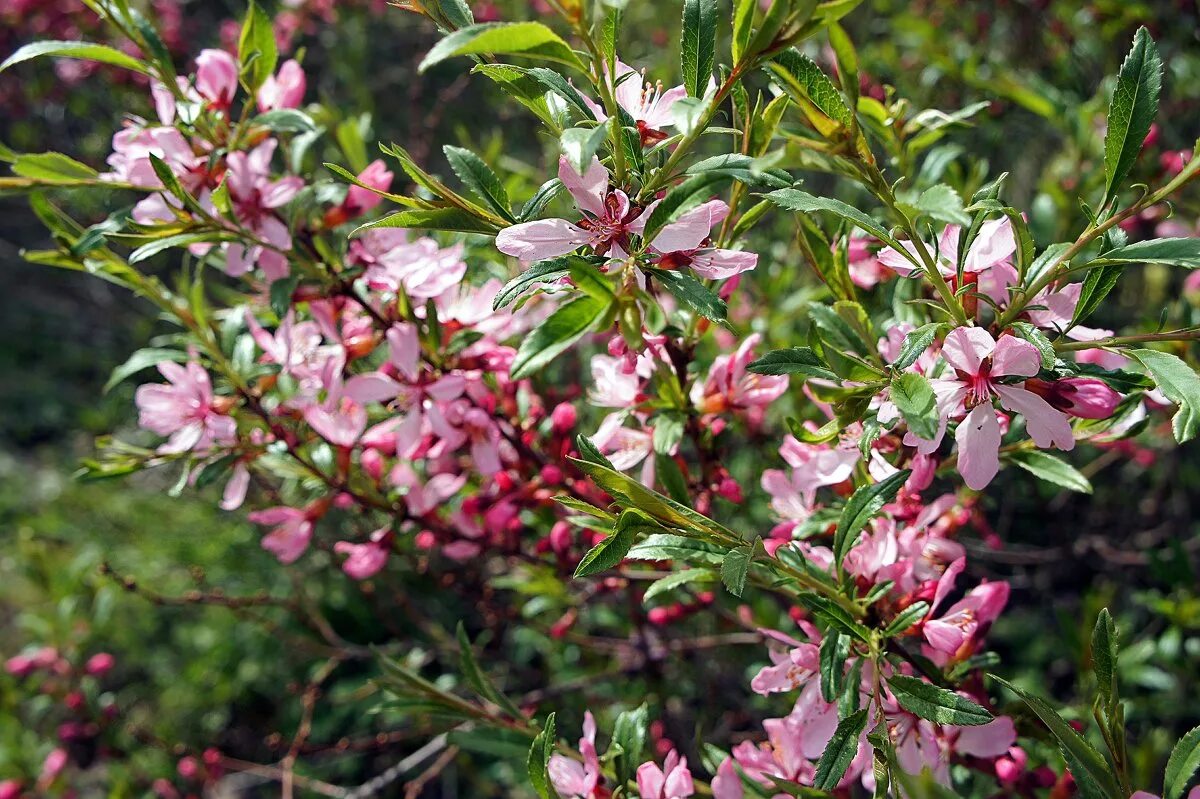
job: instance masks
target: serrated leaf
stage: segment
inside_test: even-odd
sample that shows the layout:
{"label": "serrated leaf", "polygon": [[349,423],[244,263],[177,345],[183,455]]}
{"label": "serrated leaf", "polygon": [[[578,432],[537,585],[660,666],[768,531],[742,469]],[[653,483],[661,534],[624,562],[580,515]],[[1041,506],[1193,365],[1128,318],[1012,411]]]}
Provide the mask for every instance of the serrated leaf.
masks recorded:
{"label": "serrated leaf", "polygon": [[[853,119],[853,113],[836,86],[813,60],[791,47],[778,55],[766,66],[796,102],[800,103],[814,126],[823,136],[830,137],[841,129],[850,127]],[[804,106],[813,108],[829,122],[824,122]]]}
{"label": "serrated leaf", "polygon": [[907,607],[895,616],[884,630],[885,636],[892,637],[900,635],[906,632],[914,625],[928,614],[931,605],[924,601],[917,601]]}
{"label": "serrated leaf", "polygon": [[835,561],[839,568],[845,556],[854,545],[865,527],[879,512],[885,504],[893,500],[911,473],[910,470],[902,470],[881,481],[857,489],[844,506],[835,533],[833,546]]}
{"label": "serrated leaf", "polygon": [[1105,172],[1106,178],[1104,206],[1113,199],[1132,168],[1157,113],[1162,77],[1162,63],[1156,46],[1146,27],[1140,27],[1135,35],[1133,46],[1121,66],[1108,113],[1108,126],[1105,138]]}
{"label": "serrated leaf", "polygon": [[834,790],[842,779],[858,751],[861,734],[866,728],[869,710],[863,709],[840,720],[829,742],[816,765],[813,787],[827,792]]}
{"label": "serrated leaf", "polygon": [[1032,344],[1037,348],[1041,357],[1041,367],[1048,370],[1054,367],[1056,360],[1056,355],[1053,345],[1041,330],[1027,322],[1013,322],[1012,327],[1020,337]]}
{"label": "serrated leaf", "polygon": [[1086,477],[1071,465],[1051,454],[1040,450],[1020,450],[1009,454],[1006,458],[1040,479],[1070,490],[1087,494],[1092,493],[1092,486]]}
{"label": "serrated leaf", "polygon": [[823,639],[819,649],[819,664],[822,698],[827,702],[835,702],[840,695],[844,684],[845,667],[849,652],[850,639],[837,630],[830,630]]}
{"label": "serrated leaf", "polygon": [[626,555],[626,560],[649,561],[677,561],[694,565],[718,567],[723,563],[725,550],[696,539],[668,533],[656,533],[636,544]]}
{"label": "serrated leaf", "polygon": [[857,621],[853,617],[847,610],[825,597],[810,593],[802,593],[797,597],[801,604],[828,626],[865,643],[870,643],[871,632]]}
{"label": "serrated leaf", "polygon": [[1104,757],[1065,720],[1044,701],[1020,689],[999,677],[991,675],[994,679],[1017,695],[1046,726],[1059,744],[1060,749],[1084,796],[1102,797],[1106,799],[1125,799],[1125,795],[1114,778],[1111,767]]}
{"label": "serrated leaf", "polygon": [[569,275],[572,259],[580,258],[576,256],[564,256],[564,257],[538,261],[505,285],[496,295],[493,301],[493,310],[499,310],[509,305],[522,295],[536,286],[545,283],[554,283]]}
{"label": "serrated leaf", "polygon": [[684,0],[682,27],[681,60],[684,85],[690,97],[700,98],[704,97],[712,77],[716,47],[717,0]]}
{"label": "serrated leaf", "polygon": [[698,206],[712,197],[718,183],[725,181],[727,177],[718,173],[692,176],[668,191],[661,201],[655,206],[645,224],[643,240],[651,243],[664,226],[674,221],[685,212]]}
{"label": "serrated leaf", "polygon": [[1096,677],[1099,698],[1105,707],[1113,707],[1117,695],[1116,672],[1118,649],[1117,629],[1109,611],[1105,607],[1099,613],[1094,627],[1091,646],[1093,667]]}
{"label": "serrated leaf", "polygon": [[1124,352],[1139,361],[1150,373],[1158,387],[1167,398],[1179,406],[1172,422],[1174,435],[1178,443],[1183,443],[1195,437],[1200,425],[1200,376],[1184,361],[1172,354],[1148,349],[1132,349]]}
{"label": "serrated leaf", "polygon": [[352,238],[367,230],[386,228],[400,228],[475,233],[495,235],[499,228],[491,223],[458,208],[438,208],[436,209],[415,209],[396,212],[378,220],[361,225],[350,234]]}
{"label": "serrated leaf", "polygon": [[960,726],[977,726],[989,723],[993,718],[991,713],[976,703],[954,692],[923,681],[919,678],[901,675],[893,675],[887,679],[887,684],[900,705],[921,718],[941,724]]}
{"label": "serrated leaf", "polygon": [[727,313],[726,303],[712,290],[688,273],[672,270],[663,270],[645,267],[644,271],[655,278],[674,296],[694,311],[707,319],[717,322],[725,322]]}
{"label": "serrated leaf", "polygon": [[774,191],[766,195],[767,199],[782,208],[789,210],[810,213],[821,211],[832,213],[851,222],[863,230],[902,254],[908,253],[884,227],[871,217],[855,208],[833,198],[818,197],[794,188]]}
{"label": "serrated leaf", "polygon": [[944,323],[928,323],[911,331],[906,334],[896,359],[891,365],[896,369],[901,370],[906,369],[914,363],[926,351],[936,338]]}
{"label": "serrated leaf", "polygon": [[889,396],[901,413],[910,431],[919,438],[930,440],[935,438],[939,424],[936,396],[929,380],[921,374],[914,372],[905,372],[890,381]]}
{"label": "serrated leaf", "polygon": [[499,178],[479,156],[467,149],[445,144],[443,151],[453,171],[464,184],[499,215],[511,222],[516,221],[510,209],[510,202],[507,192]]}
{"label": "serrated leaf", "polygon": [[551,60],[581,69],[581,64],[569,46],[549,28],[539,22],[515,22],[511,23],[484,23],[467,26],[450,34],[437,43],[424,58],[419,66],[419,72],[424,72],[434,65],[453,57],[471,55],[492,55],[509,54]]}
{"label": "serrated leaf", "polygon": [[1190,268],[1200,268],[1200,238],[1159,238],[1134,243],[1115,248],[1103,253],[1096,259],[1090,262],[1089,266],[1122,263],[1160,264]]}
{"label": "serrated leaf", "polygon": [[647,588],[643,596],[643,601],[648,601],[685,585],[696,583],[716,583],[720,577],[714,572],[703,568],[689,568],[666,576],[655,581]]}
{"label": "serrated leaf", "polygon": [[729,592],[735,596],[740,597],[744,590],[750,564],[753,558],[754,546],[750,545],[730,550],[723,559],[721,567],[721,578],[724,585]]}
{"label": "serrated leaf", "polygon": [[523,338],[510,368],[511,379],[520,379],[538,371],[590,331],[609,309],[610,303],[588,295],[584,295],[576,298],[558,308],[554,313]]}
{"label": "serrated leaf", "polygon": [[548,773],[548,764],[556,744],[555,719],[555,713],[551,713],[547,718],[544,728],[535,738],[530,748],[527,760],[527,770],[531,784],[541,799],[556,799],[558,793],[553,789]]}
{"label": "serrated leaf", "polygon": [[837,380],[837,377],[810,347],[794,347],[793,348],[771,351],[748,365],[748,371],[759,374],[770,375],[788,375],[797,374],[825,380]]}
{"label": "serrated leaf", "polygon": [[1183,794],[1188,782],[1200,766],[1200,726],[1188,731],[1175,745],[1168,760],[1164,777],[1164,788],[1163,799],[1179,799]]}
{"label": "serrated leaf", "polygon": [[587,577],[615,567],[623,561],[640,534],[653,533],[662,529],[649,516],[636,509],[628,509],[621,513],[611,535],[592,548],[579,563],[574,574],[575,578]]}
{"label": "serrated leaf", "polygon": [[51,56],[93,61],[131,70],[146,75],[150,74],[149,66],[144,62],[114,48],[104,45],[81,41],[38,41],[21,47],[6,59],[0,66],[0,73],[14,65],[39,57]]}
{"label": "serrated leaf", "polygon": [[1092,312],[1096,310],[1115,286],[1123,271],[1124,263],[1111,263],[1089,271],[1085,278],[1070,326],[1074,326],[1089,316]]}

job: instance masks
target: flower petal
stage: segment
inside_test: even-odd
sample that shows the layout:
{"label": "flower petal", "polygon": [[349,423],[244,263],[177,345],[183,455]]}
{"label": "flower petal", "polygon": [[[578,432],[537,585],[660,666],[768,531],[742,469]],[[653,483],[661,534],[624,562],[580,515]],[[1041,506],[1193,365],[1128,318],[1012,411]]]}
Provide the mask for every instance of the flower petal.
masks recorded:
{"label": "flower petal", "polygon": [[958,469],[968,487],[975,490],[981,490],[989,484],[999,469],[998,451],[1001,439],[1001,433],[995,410],[987,403],[975,407],[959,425],[955,435],[959,447]]}
{"label": "flower petal", "polygon": [[523,223],[501,230],[496,237],[496,247],[503,253],[514,256],[523,261],[533,261],[565,255],[586,244],[591,240],[587,232],[564,219],[551,218]]}
{"label": "flower petal", "polygon": [[1029,435],[1040,448],[1056,447],[1061,450],[1068,451],[1073,449],[1075,444],[1074,436],[1068,416],[1054,408],[1040,396],[1018,386],[995,386],[1003,407],[1021,414],[1025,419]]}

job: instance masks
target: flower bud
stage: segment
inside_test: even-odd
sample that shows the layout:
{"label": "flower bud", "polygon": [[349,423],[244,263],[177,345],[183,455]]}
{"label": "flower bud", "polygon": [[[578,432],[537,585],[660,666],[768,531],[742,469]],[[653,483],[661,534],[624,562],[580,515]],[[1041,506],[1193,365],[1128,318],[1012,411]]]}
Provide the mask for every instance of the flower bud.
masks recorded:
{"label": "flower bud", "polygon": [[1089,419],[1104,419],[1110,417],[1123,399],[1122,395],[1097,378],[1073,377],[1050,382],[1034,379],[1027,380],[1025,385],[1027,389],[1041,396],[1053,407],[1073,416]]}
{"label": "flower bud", "polygon": [[85,665],[85,670],[87,674],[96,677],[101,677],[113,668],[115,664],[115,659],[110,653],[97,653],[89,658]]}
{"label": "flower bud", "polygon": [[554,432],[560,435],[564,435],[573,430],[577,422],[578,415],[575,407],[571,403],[563,402],[555,406],[551,414],[552,425]]}

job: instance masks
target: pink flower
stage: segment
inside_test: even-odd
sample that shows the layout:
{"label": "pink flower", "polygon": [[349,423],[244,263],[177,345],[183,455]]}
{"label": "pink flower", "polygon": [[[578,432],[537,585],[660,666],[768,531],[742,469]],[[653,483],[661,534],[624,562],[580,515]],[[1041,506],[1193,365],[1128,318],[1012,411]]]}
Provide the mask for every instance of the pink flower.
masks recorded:
{"label": "pink flower", "polygon": [[292,59],[283,64],[276,75],[268,77],[258,91],[257,102],[259,110],[263,112],[281,109],[297,109],[302,103],[307,85],[304,70],[296,60]]}
{"label": "pink flower", "polygon": [[[720,200],[712,200],[680,215],[677,220],[663,227],[647,247],[659,255],[655,264],[664,269],[690,268],[702,278],[717,280],[730,278],[756,267],[758,256],[752,253],[712,247],[709,238],[711,228],[725,219],[729,212],[727,204]],[[640,236],[644,234],[644,228],[659,201],[655,201],[627,226],[630,231]]]}
{"label": "pink flower", "polygon": [[405,490],[404,496],[406,508],[411,515],[419,517],[435,512],[451,497],[458,493],[466,483],[467,475],[445,473],[433,475],[427,481],[422,482],[409,463],[401,461],[393,468],[389,476],[389,481],[392,485]]}
{"label": "pink flower", "polygon": [[7,779],[0,782],[0,799],[20,799],[22,788],[22,783],[14,779]]}
{"label": "pink flower", "polygon": [[637,784],[641,799],[683,799],[695,794],[692,777],[688,769],[686,757],[682,757],[673,749],[667,756],[663,768],[652,762],[643,763],[637,770]]}
{"label": "pink flower", "polygon": [[299,177],[291,176],[272,181],[270,175],[270,165],[277,143],[275,139],[267,139],[248,153],[234,152],[227,157],[226,183],[235,215],[240,223],[254,233],[264,243],[247,248],[241,244],[228,244],[226,270],[232,277],[246,274],[257,262],[270,282],[288,275],[288,262],[284,252],[291,249],[292,241],[289,229],[274,211],[293,199],[303,186],[303,182]]}
{"label": "pink flower", "polygon": [[878,243],[871,237],[856,231],[851,233],[847,241],[848,270],[853,283],[860,288],[869,289],[889,278],[895,276],[895,272],[881,262],[877,256],[871,252],[871,246]]}
{"label": "pink flower", "polygon": [[379,229],[369,231],[351,243],[351,261],[368,266],[363,276],[371,288],[381,291],[397,292],[402,288],[410,297],[423,300],[438,297],[460,283],[466,272],[466,263],[463,259],[463,244],[442,248],[432,239],[425,236],[409,243],[407,231],[396,229]]}
{"label": "pink flower", "polygon": [[[926,621],[923,627],[923,635],[933,650],[957,660],[970,654],[975,643],[981,638],[1003,609],[1009,596],[1009,587],[1006,581],[982,583],[974,588],[961,600],[953,605],[939,618]],[[931,609],[930,615],[936,611],[936,607]]]}
{"label": "pink flower", "polygon": [[321,383],[326,397],[321,401],[307,405],[303,411],[305,419],[312,428],[327,441],[339,447],[353,447],[366,428],[368,419],[366,410],[345,388],[342,375],[344,359],[339,355],[328,358],[321,374]]}
{"label": "pink flower", "polygon": [[46,757],[43,763],[38,782],[39,788],[46,789],[55,781],[65,768],[69,761],[69,756],[66,750],[62,748],[54,748]]}
{"label": "pink flower", "polygon": [[237,91],[239,71],[236,59],[230,54],[222,50],[204,49],[197,58],[196,91],[217,110],[228,110]]}
{"label": "pink flower", "polygon": [[91,676],[100,677],[109,672],[115,664],[115,659],[110,653],[97,653],[89,658],[85,665],[85,672]]}
{"label": "pink flower", "polygon": [[356,543],[341,541],[334,544],[334,553],[348,555],[342,566],[344,572],[354,580],[363,580],[372,577],[385,566],[391,549],[391,530],[387,526],[373,532],[367,543]]}
{"label": "pink flower", "polygon": [[591,247],[597,254],[605,255],[614,247],[626,252],[628,245],[629,224],[641,213],[641,209],[631,205],[629,198],[622,190],[609,188],[609,172],[595,156],[582,177],[563,156],[559,165],[559,178],[575,200],[584,217],[577,225],[560,218],[537,220],[518,224],[500,231],[496,238],[496,249],[525,261],[539,260],[564,255],[584,246]]}
{"label": "pink flower", "polygon": [[583,757],[582,763],[559,754],[552,755],[548,765],[548,773],[554,789],[562,799],[594,799],[602,772],[595,746],[596,724],[591,712],[587,711],[584,718],[583,736],[579,741],[579,749]]}
{"label": "pink flower", "polygon": [[744,799],[744,788],[735,767],[733,758],[726,758],[720,765],[711,783],[712,792],[714,799]]}
{"label": "pink flower", "polygon": [[1105,419],[1111,416],[1124,397],[1102,380],[1095,378],[1072,377],[1050,382],[1034,379],[1026,381],[1025,388],[1039,395],[1055,408],[1075,417],[1091,419]]}
{"label": "pink flower", "polygon": [[754,359],[754,348],[761,342],[761,336],[756,333],[747,337],[734,354],[716,356],[705,381],[693,383],[690,395],[693,405],[703,413],[719,413],[729,410],[761,410],[786,392],[789,382],[787,376],[769,376],[748,372],[747,367]]}
{"label": "pink flower", "polygon": [[1037,446],[1071,450],[1074,446],[1073,433],[1068,418],[1038,395],[1014,383],[1000,383],[1002,377],[1033,377],[1040,370],[1040,354],[1032,344],[1010,335],[1002,335],[998,342],[982,327],[955,328],[947,335],[942,351],[943,358],[958,373],[955,378],[934,381],[943,422],[934,441],[925,441],[909,433],[904,442],[916,446],[923,455],[937,450],[948,416],[966,412],[966,418],[960,422],[956,434],[959,452],[958,468],[967,486],[978,491],[988,485],[999,469],[998,453],[1002,431],[992,404],[997,397],[1002,406],[1025,417],[1028,432]]}
{"label": "pink flower", "polygon": [[[353,218],[369,212],[379,205],[383,198],[377,193],[361,186],[351,185],[348,190],[346,198],[341,207],[347,218]],[[381,192],[387,192],[390,188],[395,175],[387,169],[383,161],[377,159],[365,168],[357,177],[360,182]]]}
{"label": "pink flower", "polygon": [[168,380],[168,384],[148,384],[140,386],[135,393],[135,401],[139,410],[139,425],[159,435],[169,436],[168,441],[158,448],[160,453],[177,454],[187,451],[206,452],[214,446],[228,446],[236,441],[236,421],[225,413],[229,404],[214,396],[208,374],[196,361],[188,361],[185,366],[165,361],[158,365],[159,372]]}
{"label": "pink flower", "polygon": [[[979,274],[995,269],[1003,273],[1010,284],[1016,278],[1010,260],[1017,247],[1011,223],[1007,217],[983,223],[978,235],[973,241],[964,261],[964,273]],[[918,253],[918,245],[911,241],[904,241],[900,244],[907,253],[902,253],[891,247],[885,247],[876,255],[879,263],[905,276],[921,272],[922,261]],[[958,246],[961,229],[958,225],[947,225],[939,238],[935,259],[939,270],[944,277],[951,278],[957,275]]]}
{"label": "pink flower", "polygon": [[[614,92],[618,105],[632,117],[638,128],[643,146],[668,138],[662,129],[674,123],[673,107],[677,101],[687,97],[687,89],[682,86],[677,86],[664,92],[661,83],[650,84],[645,80],[644,71],[640,73],[618,59],[616,63],[615,87]],[[608,118],[602,107],[585,96],[584,101],[591,109],[598,121],[603,122]]]}
{"label": "pink flower", "polygon": [[253,523],[274,527],[262,540],[263,548],[273,553],[282,564],[290,564],[297,560],[307,549],[313,532],[313,525],[310,514],[306,511],[284,506],[280,506],[250,513],[247,518]]}

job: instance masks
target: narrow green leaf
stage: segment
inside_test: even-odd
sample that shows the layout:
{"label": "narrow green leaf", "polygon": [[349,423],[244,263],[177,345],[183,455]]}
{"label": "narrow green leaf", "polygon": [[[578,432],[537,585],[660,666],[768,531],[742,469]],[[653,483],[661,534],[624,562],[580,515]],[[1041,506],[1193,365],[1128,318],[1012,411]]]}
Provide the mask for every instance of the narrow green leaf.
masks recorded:
{"label": "narrow green leaf", "polygon": [[66,155],[55,152],[17,155],[10,168],[14,174],[33,179],[48,181],[63,181],[92,180],[99,177],[96,170]]}
{"label": "narrow green leaf", "polygon": [[476,233],[495,235],[498,228],[491,223],[458,208],[437,208],[435,209],[415,209],[396,212],[378,220],[361,225],[351,233],[351,238],[366,230],[385,228],[399,228]]}
{"label": "narrow green leaf", "polygon": [[570,272],[571,260],[579,256],[565,256],[537,262],[505,285],[497,294],[493,301],[493,310],[499,310],[509,305],[522,295],[536,286],[545,283],[553,283],[567,276]]}
{"label": "narrow green leaf", "polygon": [[833,546],[835,561],[839,568],[846,554],[853,547],[866,525],[877,515],[884,505],[893,500],[910,475],[910,470],[902,470],[880,481],[857,489],[844,506],[836,529]]}
{"label": "narrow green leaf", "polygon": [[895,616],[884,630],[884,635],[890,637],[898,636],[906,632],[915,624],[927,615],[931,607],[926,601],[918,601],[907,607]]}
{"label": "narrow green leaf", "polygon": [[718,174],[694,175],[670,190],[655,207],[645,225],[643,239],[648,242],[652,242],[662,228],[683,214],[710,199],[715,191],[716,184],[725,181],[728,177]]}
{"label": "narrow green leaf", "polygon": [[864,643],[869,643],[871,639],[871,634],[869,630],[853,618],[844,608],[823,596],[806,592],[797,596],[800,603],[830,628],[846,634]]}
{"label": "narrow green leaf", "polygon": [[540,370],[591,330],[609,309],[610,304],[591,296],[583,294],[560,307],[522,340],[510,369],[512,379],[520,379]]}
{"label": "narrow green leaf", "polygon": [[849,654],[850,638],[837,630],[830,630],[825,636],[819,649],[819,664],[822,698],[827,702],[836,702],[844,686],[845,667]]}
{"label": "narrow green leaf", "polygon": [[558,62],[582,69],[578,58],[567,44],[549,28],[539,22],[515,22],[511,23],[486,23],[472,25],[451,33],[436,44],[419,64],[419,71],[424,72],[434,65],[453,57],[471,55],[519,55]]}
{"label": "narrow green leaf", "polygon": [[510,201],[506,190],[500,179],[481,158],[469,150],[445,144],[443,151],[454,172],[465,185],[500,216],[512,222],[516,221],[510,209]]}
{"label": "narrow green leaf", "polygon": [[824,380],[837,380],[836,376],[810,347],[794,347],[793,348],[771,351],[751,363],[747,368],[750,372],[767,375],[787,375],[798,374]]}
{"label": "narrow green leaf", "polygon": [[278,59],[277,43],[271,17],[252,0],[243,23],[238,44],[238,56],[242,78],[252,91],[256,91],[270,77],[274,74]]}
{"label": "narrow green leaf", "polygon": [[681,58],[684,83],[689,95],[696,98],[703,98],[710,83],[715,60],[716,42],[717,0],[684,0],[682,28]]}
{"label": "narrow green leaf", "polygon": [[1133,45],[1119,71],[1117,82],[1109,108],[1104,157],[1106,179],[1104,206],[1113,199],[1131,170],[1157,113],[1163,68],[1156,46],[1147,29],[1143,27],[1136,32]]}
{"label": "narrow green leaf", "polygon": [[690,568],[681,571],[675,572],[652,583],[646,590],[643,596],[643,601],[648,601],[685,585],[696,583],[716,583],[720,577],[714,572],[703,568]]}
{"label": "narrow green leaf", "polygon": [[1117,695],[1116,670],[1118,654],[1118,640],[1116,626],[1107,608],[1103,608],[1098,615],[1092,637],[1092,654],[1093,668],[1095,672],[1099,697],[1104,706],[1110,708],[1114,705]]}
{"label": "narrow green leaf", "polygon": [[20,63],[43,56],[62,57],[93,61],[127,69],[143,74],[150,74],[149,67],[146,63],[114,48],[104,45],[80,41],[38,41],[21,47],[0,64],[0,72]]}
{"label": "narrow green leaf", "polygon": [[188,359],[187,352],[158,348],[144,348],[135,352],[123,363],[114,369],[103,388],[103,392],[106,393],[123,381],[134,374],[148,368],[156,366],[160,363],[167,361],[178,363],[185,363]]}
{"label": "narrow green leaf", "polygon": [[944,323],[927,323],[913,330],[906,334],[896,359],[892,365],[895,369],[901,370],[906,369],[914,363],[929,347],[937,337]]}
{"label": "narrow green leaf", "polygon": [[866,728],[869,710],[863,709],[840,720],[825,750],[817,762],[813,784],[815,788],[825,791],[833,791],[841,781],[851,762],[857,754],[861,735]]}
{"label": "narrow green leaf", "polygon": [[727,314],[727,304],[714,292],[690,274],[674,270],[661,270],[647,267],[643,270],[654,277],[674,296],[704,318],[717,322],[725,322]]}
{"label": "narrow green leaf", "polygon": [[992,714],[976,703],[954,692],[923,681],[919,678],[901,675],[893,675],[887,679],[887,684],[901,706],[920,717],[941,724],[960,726],[977,726],[986,724],[993,720]]}
{"label": "narrow green leaf", "polygon": [[1040,450],[1022,450],[1008,454],[1006,458],[1040,479],[1069,490],[1087,494],[1092,493],[1092,486],[1086,477],[1071,465],[1051,454]]}
{"label": "narrow green leaf", "polygon": [[794,188],[774,191],[766,195],[768,200],[787,210],[809,213],[820,211],[832,213],[851,222],[863,230],[904,255],[907,251],[891,235],[884,227],[871,217],[855,208],[835,199],[824,197],[818,197]]}
{"label": "narrow green leaf", "polygon": [[1150,373],[1158,387],[1169,400],[1178,404],[1178,409],[1172,421],[1175,438],[1181,444],[1195,437],[1200,426],[1200,376],[1187,364],[1176,356],[1169,353],[1146,349],[1132,349],[1124,352],[1139,361]]}
{"label": "narrow green leaf", "polygon": [[312,119],[305,113],[296,109],[285,109],[281,108],[265,112],[254,117],[251,121],[251,125],[266,127],[276,132],[288,132],[293,133],[316,132],[318,128]]}
{"label": "narrow green leaf", "polygon": [[604,456],[589,438],[581,434],[576,437],[576,445],[581,457],[584,461],[604,468],[608,470],[613,470],[613,466],[609,460]]}
{"label": "narrow green leaf", "polygon": [[1168,760],[1164,777],[1164,790],[1163,799],[1179,799],[1183,794],[1188,782],[1200,766],[1200,727],[1196,727],[1187,732],[1174,747]]}
{"label": "narrow green leaf", "polygon": [[1096,259],[1090,262],[1089,266],[1122,263],[1160,264],[1190,268],[1200,268],[1200,238],[1161,238],[1142,241],[1118,247],[1103,253]]}
{"label": "narrow green leaf", "polygon": [[579,563],[574,574],[575,579],[585,577],[616,567],[625,559],[637,538],[640,534],[652,534],[663,529],[644,513],[635,509],[627,509],[621,513],[611,535],[592,548]]}

